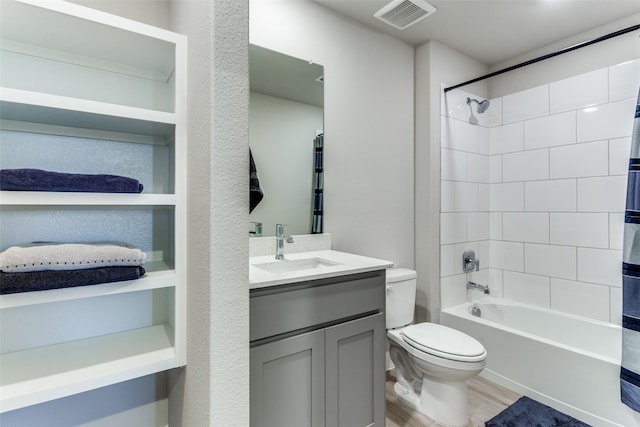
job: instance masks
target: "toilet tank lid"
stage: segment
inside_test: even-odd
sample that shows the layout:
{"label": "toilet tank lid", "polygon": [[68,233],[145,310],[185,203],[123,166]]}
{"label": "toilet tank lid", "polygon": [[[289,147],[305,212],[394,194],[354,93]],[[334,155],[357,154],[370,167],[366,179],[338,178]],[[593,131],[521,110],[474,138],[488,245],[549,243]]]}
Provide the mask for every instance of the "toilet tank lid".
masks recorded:
{"label": "toilet tank lid", "polygon": [[413,279],[417,278],[417,274],[415,270],[404,268],[391,268],[386,270],[386,281],[387,283]]}

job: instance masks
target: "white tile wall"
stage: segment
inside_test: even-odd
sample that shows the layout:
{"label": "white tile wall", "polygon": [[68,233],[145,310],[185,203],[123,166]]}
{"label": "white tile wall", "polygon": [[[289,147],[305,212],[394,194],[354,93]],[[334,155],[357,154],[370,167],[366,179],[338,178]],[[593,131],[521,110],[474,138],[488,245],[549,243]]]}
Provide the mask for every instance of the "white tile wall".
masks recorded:
{"label": "white tile wall", "polygon": [[575,179],[567,179],[563,180],[559,180],[528,182],[525,183],[525,211],[566,212],[576,211],[577,207],[577,196],[576,191],[577,185]]}
{"label": "white tile wall", "polygon": [[490,155],[490,130],[488,127],[480,126],[479,129],[479,148],[478,152],[481,154]]}
{"label": "white tile wall", "polygon": [[577,177],[600,176],[604,176],[608,175],[608,141],[593,142],[560,147],[555,147],[550,149],[550,175],[551,179],[557,179]]}
{"label": "white tile wall", "polygon": [[467,179],[469,182],[486,183],[490,183],[490,177],[489,173],[490,167],[490,156],[479,154],[467,154]]}
{"label": "white tile wall", "polygon": [[[465,290],[464,283],[471,278],[490,285],[492,295],[547,307],[564,312],[619,324],[621,315],[621,270],[627,171],[636,98],[640,84],[640,58],[495,99],[485,114],[474,114],[478,124],[470,124],[466,97],[483,98],[463,91],[448,92],[442,121],[441,274],[441,295],[443,307],[459,304],[478,296]],[[482,271],[463,275],[460,259],[465,248],[474,248],[481,261]]]}
{"label": "white tile wall", "polygon": [[466,241],[466,213],[441,213],[441,234],[440,236],[441,244],[446,244],[457,243]]}
{"label": "white tile wall", "polygon": [[578,252],[578,280],[586,282],[594,283],[618,287],[622,286],[622,251],[585,248],[577,248]]}
{"label": "white tile wall", "polygon": [[585,212],[623,212],[625,208],[627,176],[608,176],[610,177],[586,178],[578,179],[577,183],[578,211]]}
{"label": "white tile wall", "polygon": [[524,126],[522,122],[516,123],[490,128],[489,132],[490,142],[490,154],[498,154],[512,152],[517,152],[523,150],[524,146]]}
{"label": "white tile wall", "polygon": [[440,294],[441,302],[441,308],[444,309],[464,303],[466,300],[466,275],[464,274],[441,278],[441,290]]}
{"label": "white tile wall", "polygon": [[451,181],[447,181],[441,180],[441,212],[454,212],[454,194],[455,182]]}
{"label": "white tile wall", "polygon": [[454,212],[462,212],[477,211],[479,198],[478,191],[478,184],[465,182],[454,182]]}
{"label": "white tile wall", "polygon": [[609,287],[595,284],[551,278],[551,308],[557,310],[603,321],[608,322],[610,317],[609,291]]}
{"label": "white tile wall", "polygon": [[617,325],[621,325],[622,311],[622,288],[609,287],[610,295],[610,322]]}
{"label": "white tile wall", "polygon": [[512,94],[503,97],[503,123],[510,123],[544,116],[549,114],[549,85],[545,85]]}
{"label": "white tile wall", "polygon": [[455,245],[441,245],[440,262],[440,276],[443,277],[450,276],[454,274],[454,249]]}
{"label": "white tile wall", "polygon": [[479,212],[477,213],[467,213],[467,239],[470,241],[480,241],[489,239],[489,212]]}
{"label": "white tile wall", "polygon": [[549,213],[513,213],[505,212],[502,217],[503,227],[503,240],[533,243],[549,243]]}
{"label": "white tile wall", "polygon": [[522,272],[524,268],[524,248],[523,243],[508,242],[500,241],[490,241],[490,267],[502,269]]}
{"label": "white tile wall", "polygon": [[478,210],[483,211],[490,211],[490,184],[478,184],[479,199],[479,203]]}
{"label": "white tile wall", "polygon": [[489,269],[489,281],[490,291],[491,295],[495,297],[500,297],[499,298],[504,296],[503,289],[503,270],[497,269]]}
{"label": "white tile wall", "polygon": [[548,116],[537,119],[529,120],[524,123],[524,149],[532,149],[572,144],[576,143],[576,111],[570,111],[565,113]]}
{"label": "white tile wall", "polygon": [[599,140],[631,136],[635,107],[635,98],[582,109],[577,112],[577,132],[578,142],[594,141]]}
{"label": "white tile wall", "polygon": [[552,114],[554,113],[577,109],[593,105],[602,104],[608,102],[608,70],[605,68],[558,81],[550,84],[550,109]]}
{"label": "white tile wall", "polygon": [[609,219],[607,213],[550,213],[550,243],[555,245],[578,246],[601,248],[608,248],[609,244]]}
{"label": "white tile wall", "polygon": [[503,212],[490,212],[489,217],[490,224],[490,228],[489,232],[490,232],[489,238],[492,240],[503,240]]}
{"label": "white tile wall", "polygon": [[628,98],[636,98],[638,95],[638,88],[640,88],[640,59],[609,67],[609,102],[616,101]]}
{"label": "white tile wall", "polygon": [[455,122],[454,139],[454,147],[459,150],[468,152],[477,153],[479,149],[479,126],[471,124],[467,122],[456,120]]}
{"label": "white tile wall", "polygon": [[626,175],[628,171],[629,159],[630,155],[631,139],[629,136],[624,138],[613,139],[609,141],[609,175]]}
{"label": "white tile wall", "polygon": [[549,152],[546,148],[541,150],[534,150],[502,155],[503,160],[502,173],[504,182],[521,181],[545,180],[549,178]]}
{"label": "white tile wall", "polygon": [[441,149],[441,178],[445,180],[462,181],[467,181],[467,153],[458,151],[446,149]]}
{"label": "white tile wall", "polygon": [[489,183],[498,183],[502,182],[502,155],[495,155],[490,156],[490,160]]}
{"label": "white tile wall", "polygon": [[550,277],[505,271],[503,275],[503,288],[504,298],[528,304],[549,308],[550,306]]}
{"label": "white tile wall", "polygon": [[524,185],[521,181],[517,183],[512,183],[490,184],[490,211],[524,211]]}
{"label": "white tile wall", "polygon": [[624,213],[610,213],[609,216],[609,236],[610,244],[609,248],[612,249],[623,250],[624,222]]}
{"label": "white tile wall", "polygon": [[569,246],[546,245],[526,243],[524,250],[525,260],[524,267],[524,271],[528,273],[575,280],[576,278],[576,268],[577,248]]}

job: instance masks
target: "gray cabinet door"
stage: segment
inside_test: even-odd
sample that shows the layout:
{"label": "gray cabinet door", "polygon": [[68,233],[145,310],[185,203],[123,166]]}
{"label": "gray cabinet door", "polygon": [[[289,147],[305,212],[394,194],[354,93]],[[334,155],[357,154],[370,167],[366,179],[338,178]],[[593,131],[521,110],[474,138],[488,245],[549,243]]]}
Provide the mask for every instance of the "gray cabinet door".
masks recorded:
{"label": "gray cabinet door", "polygon": [[252,347],[250,351],[250,389],[251,397],[250,414],[252,427],[325,427],[325,385],[324,374],[325,363],[324,330],[319,330]]}
{"label": "gray cabinet door", "polygon": [[383,312],[341,324],[325,329],[326,361],[326,427],[385,427],[385,377],[384,344],[385,322]]}

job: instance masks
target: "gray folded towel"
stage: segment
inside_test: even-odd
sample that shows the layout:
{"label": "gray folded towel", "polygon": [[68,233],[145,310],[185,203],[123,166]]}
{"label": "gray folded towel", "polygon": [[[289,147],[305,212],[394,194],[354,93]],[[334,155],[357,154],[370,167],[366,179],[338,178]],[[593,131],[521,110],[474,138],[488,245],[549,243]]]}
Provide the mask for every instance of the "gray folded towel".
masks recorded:
{"label": "gray folded towel", "polygon": [[98,267],[121,266],[140,266],[144,264],[147,255],[139,249],[126,245],[107,243],[88,244],[80,243],[48,243],[25,246],[13,246],[0,253],[0,271],[13,273],[20,272],[29,272],[51,270],[74,270],[89,269]]}
{"label": "gray folded towel", "polygon": [[0,272],[0,294],[7,294],[47,290],[92,285],[139,279],[145,275],[145,269],[139,266],[128,266],[124,267],[105,267],[82,270],[54,271],[43,271],[33,272],[11,273]]}

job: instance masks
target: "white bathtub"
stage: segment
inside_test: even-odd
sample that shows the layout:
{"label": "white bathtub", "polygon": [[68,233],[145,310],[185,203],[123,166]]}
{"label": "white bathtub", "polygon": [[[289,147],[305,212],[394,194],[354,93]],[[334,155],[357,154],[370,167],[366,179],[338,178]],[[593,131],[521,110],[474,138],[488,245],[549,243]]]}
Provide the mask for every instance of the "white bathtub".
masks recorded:
{"label": "white bathtub", "polygon": [[441,314],[441,323],[465,332],[482,342],[488,352],[486,368],[481,375],[494,382],[544,403],[594,426],[640,427],[640,416],[619,401],[619,379],[621,344],[621,327],[614,325],[533,306],[515,303],[497,298],[485,298],[474,303],[481,311],[481,317],[471,316],[471,303],[443,310]]}

